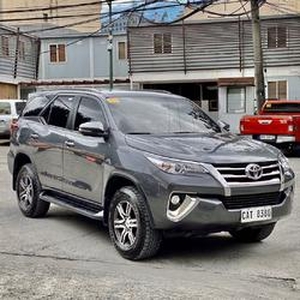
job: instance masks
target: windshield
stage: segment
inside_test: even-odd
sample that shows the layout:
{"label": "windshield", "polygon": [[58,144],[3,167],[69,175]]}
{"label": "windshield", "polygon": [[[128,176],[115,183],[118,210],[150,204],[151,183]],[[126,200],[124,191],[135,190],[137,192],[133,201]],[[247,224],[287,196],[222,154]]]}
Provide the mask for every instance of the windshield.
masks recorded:
{"label": "windshield", "polygon": [[219,126],[210,118],[194,103],[184,98],[165,95],[143,95],[129,95],[118,97],[111,97],[106,99],[109,108],[118,127],[123,133],[134,134],[167,134],[174,133],[178,134],[183,133],[201,133],[220,132]]}

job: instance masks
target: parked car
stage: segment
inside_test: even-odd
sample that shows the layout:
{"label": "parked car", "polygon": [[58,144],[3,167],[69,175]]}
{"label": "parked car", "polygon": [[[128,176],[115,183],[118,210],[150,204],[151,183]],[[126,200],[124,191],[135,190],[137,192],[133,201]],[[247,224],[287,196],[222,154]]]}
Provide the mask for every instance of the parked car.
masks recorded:
{"label": "parked car", "polygon": [[12,99],[8,99],[4,100],[0,99],[0,138],[9,138],[10,136],[10,129],[11,125],[18,117],[21,112],[25,106],[25,101]]}
{"label": "parked car", "polygon": [[295,148],[300,142],[300,101],[287,101],[269,100],[264,103],[262,108],[257,115],[244,115],[240,121],[240,133],[243,135],[249,135],[255,139],[274,145],[285,151],[293,152]]}
{"label": "parked car", "polygon": [[294,190],[294,174],[287,160],[279,150],[266,144],[236,136],[224,130],[195,104],[185,98],[171,94],[148,91],[114,91],[108,92],[92,90],[58,90],[35,94],[26,106],[13,131],[8,156],[8,164],[12,177],[12,185],[16,193],[20,210],[27,217],[42,217],[47,213],[50,203],[54,203],[94,219],[100,220],[108,227],[111,240],[118,252],[127,259],[138,260],[156,255],[163,239],[167,233],[190,233],[203,235],[227,230],[237,240],[245,242],[255,242],[263,240],[271,234],[277,221],[290,213]]}

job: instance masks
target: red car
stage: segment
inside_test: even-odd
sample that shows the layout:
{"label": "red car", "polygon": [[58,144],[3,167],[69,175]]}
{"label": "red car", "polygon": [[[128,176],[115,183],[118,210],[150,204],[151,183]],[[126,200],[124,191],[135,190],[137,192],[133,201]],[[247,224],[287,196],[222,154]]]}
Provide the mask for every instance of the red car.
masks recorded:
{"label": "red car", "polygon": [[275,145],[284,150],[293,151],[295,147],[300,141],[300,101],[267,100],[257,115],[244,115],[240,121],[240,133],[243,135],[250,135],[255,139]]}

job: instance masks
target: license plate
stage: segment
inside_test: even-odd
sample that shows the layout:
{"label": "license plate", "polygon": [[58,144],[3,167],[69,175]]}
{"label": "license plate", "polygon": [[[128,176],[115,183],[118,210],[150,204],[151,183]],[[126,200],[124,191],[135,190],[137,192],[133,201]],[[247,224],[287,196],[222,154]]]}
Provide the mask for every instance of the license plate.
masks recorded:
{"label": "license plate", "polygon": [[272,207],[270,206],[264,206],[262,207],[258,207],[243,209],[241,211],[241,223],[246,223],[260,221],[268,220],[272,219]]}
{"label": "license plate", "polygon": [[264,140],[269,141],[275,140],[275,135],[260,135],[260,140]]}

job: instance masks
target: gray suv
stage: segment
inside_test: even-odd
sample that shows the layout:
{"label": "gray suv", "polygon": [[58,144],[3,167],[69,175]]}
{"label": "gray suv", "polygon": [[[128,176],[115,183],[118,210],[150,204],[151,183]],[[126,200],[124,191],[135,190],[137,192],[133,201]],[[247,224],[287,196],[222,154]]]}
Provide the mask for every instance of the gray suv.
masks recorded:
{"label": "gray suv", "polygon": [[270,235],[277,221],[290,213],[294,188],[294,174],[282,153],[272,146],[231,134],[210,118],[196,105],[185,98],[164,92],[142,91],[116,91],[106,92],[94,90],[59,90],[34,94],[29,100],[12,133],[8,162],[13,188],[16,192],[19,206],[23,214],[28,217],[43,217],[47,212],[51,202],[91,218],[100,220],[108,227],[111,240],[118,252],[127,259],[138,260],[155,255],[160,248],[163,238],[170,233],[182,234],[186,233],[203,235],[227,230],[236,240],[247,242],[261,241]]}

